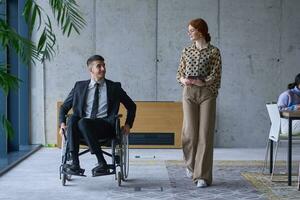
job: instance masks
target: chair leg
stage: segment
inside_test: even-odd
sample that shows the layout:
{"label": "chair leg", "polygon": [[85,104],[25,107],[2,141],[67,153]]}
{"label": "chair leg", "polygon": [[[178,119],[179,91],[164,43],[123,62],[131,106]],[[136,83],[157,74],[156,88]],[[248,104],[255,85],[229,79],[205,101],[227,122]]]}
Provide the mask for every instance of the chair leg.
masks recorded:
{"label": "chair leg", "polygon": [[275,152],[273,166],[272,168],[271,181],[273,180],[273,176],[275,171],[275,166],[277,157],[278,147],[280,142],[278,139],[278,142],[276,144]]}
{"label": "chair leg", "polygon": [[[286,157],[286,161],[285,170],[286,174],[288,174],[288,157]],[[289,149],[287,148],[286,147],[287,150],[286,155],[288,155],[288,153]]]}
{"label": "chair leg", "polygon": [[264,164],[262,170],[262,174],[264,174],[264,172],[267,166],[268,158],[269,148],[270,144],[270,140],[268,138],[267,143],[266,150]]}

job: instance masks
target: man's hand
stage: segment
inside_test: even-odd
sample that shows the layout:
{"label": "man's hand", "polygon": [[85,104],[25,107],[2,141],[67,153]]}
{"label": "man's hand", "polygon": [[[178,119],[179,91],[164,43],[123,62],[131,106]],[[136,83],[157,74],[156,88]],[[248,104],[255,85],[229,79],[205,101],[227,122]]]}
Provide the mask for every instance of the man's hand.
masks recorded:
{"label": "man's hand", "polygon": [[121,129],[123,133],[123,134],[128,135],[130,132],[130,126],[127,124],[125,124],[125,125],[121,127]]}
{"label": "man's hand", "polygon": [[63,129],[66,130],[67,126],[66,127],[65,123],[61,123],[60,128],[59,134],[62,136],[63,136]]}

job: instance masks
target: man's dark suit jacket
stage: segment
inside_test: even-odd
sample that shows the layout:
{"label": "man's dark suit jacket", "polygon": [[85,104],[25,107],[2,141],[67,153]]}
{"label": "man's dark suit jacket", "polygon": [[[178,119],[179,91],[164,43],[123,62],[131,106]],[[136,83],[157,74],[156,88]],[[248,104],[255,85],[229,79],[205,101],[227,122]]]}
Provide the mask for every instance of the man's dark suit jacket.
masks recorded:
{"label": "man's dark suit jacket", "polygon": [[[114,127],[115,120],[115,116],[118,114],[119,110],[120,102],[124,105],[127,110],[127,115],[125,123],[132,127],[134,121],[136,110],[136,104],[132,100],[121,87],[121,83],[112,81],[105,79],[107,88],[107,98],[108,108],[107,112],[108,116],[103,119],[108,122]],[[72,107],[73,111],[73,115],[80,118],[83,118],[85,114],[84,110],[86,105],[86,97],[89,84],[91,80],[87,80],[81,81],[76,82],[74,87],[71,91],[66,99],[60,108],[59,119],[60,125],[62,122],[66,123],[66,116],[68,112]]]}

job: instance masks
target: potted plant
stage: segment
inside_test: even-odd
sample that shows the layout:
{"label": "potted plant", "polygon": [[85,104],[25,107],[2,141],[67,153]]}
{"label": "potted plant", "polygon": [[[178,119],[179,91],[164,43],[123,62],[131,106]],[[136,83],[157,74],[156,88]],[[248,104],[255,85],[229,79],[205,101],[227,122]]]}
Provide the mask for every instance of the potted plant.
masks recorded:
{"label": "potted plant", "polygon": [[[40,34],[38,38],[37,43],[33,43],[32,41],[25,38],[20,35],[11,27],[9,25],[5,19],[5,14],[0,13],[0,44],[3,50],[10,48],[16,52],[23,62],[30,66],[31,63],[39,62],[43,62],[46,60],[51,60],[55,54],[56,38],[55,34],[53,31],[49,15],[35,0],[26,0],[23,9],[23,16],[28,26],[30,35],[34,31],[38,31]],[[79,7],[75,0],[48,0],[49,5],[51,8],[57,24],[60,28],[64,36],[69,37],[74,31],[77,35],[85,27],[86,23],[80,12]],[[21,80],[14,76],[8,73],[9,66],[0,62],[0,87],[6,96],[10,90],[18,87],[18,84]],[[13,129],[10,123],[3,114],[0,113],[1,122],[5,132],[10,139],[13,135]],[[0,0],[0,5],[6,3],[5,0]]]}

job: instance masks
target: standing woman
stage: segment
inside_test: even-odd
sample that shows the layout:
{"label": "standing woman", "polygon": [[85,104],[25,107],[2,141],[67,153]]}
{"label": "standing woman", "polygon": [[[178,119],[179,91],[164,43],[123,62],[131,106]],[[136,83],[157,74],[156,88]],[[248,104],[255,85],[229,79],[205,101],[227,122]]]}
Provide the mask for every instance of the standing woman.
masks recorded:
{"label": "standing woman", "polygon": [[188,177],[193,179],[199,188],[206,187],[212,184],[213,149],[213,145],[216,110],[216,99],[221,80],[221,58],[219,49],[210,44],[211,37],[208,31],[207,23],[202,19],[194,19],[189,22],[188,27],[188,34],[192,42],[191,45],[183,49],[177,74],[177,80],[183,87],[183,96],[182,100],[183,104],[183,114],[184,116],[182,132],[182,142],[184,159],[186,166],[186,173]]}

